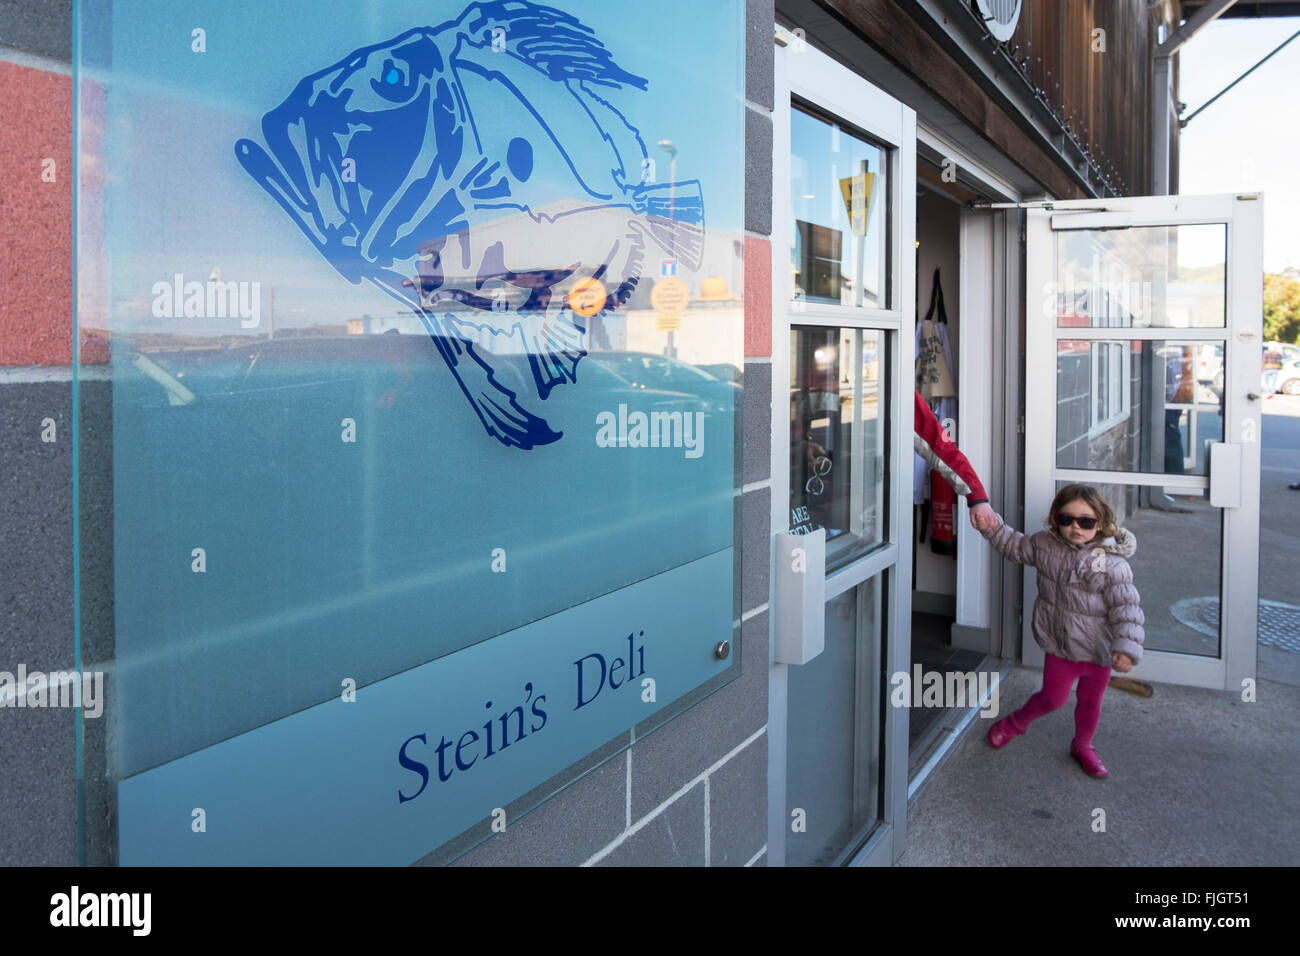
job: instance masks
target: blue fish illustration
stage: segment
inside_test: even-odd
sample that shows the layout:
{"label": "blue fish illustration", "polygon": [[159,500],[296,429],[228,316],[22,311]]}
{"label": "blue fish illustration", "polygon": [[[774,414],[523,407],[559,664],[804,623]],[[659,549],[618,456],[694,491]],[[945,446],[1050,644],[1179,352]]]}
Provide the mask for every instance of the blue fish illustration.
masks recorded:
{"label": "blue fish illustration", "polygon": [[[608,292],[602,312],[623,306],[637,286],[651,242],[690,268],[698,268],[703,249],[704,209],[699,182],[654,183],[646,143],[612,100],[621,89],[647,90],[648,81],[621,69],[591,29],[563,11],[521,0],[473,3],[457,18],[434,28],[417,27],[383,43],[358,49],[333,65],[302,79],[287,99],[262,117],[265,146],[243,138],[234,147],[242,167],[271,195],[340,274],[356,285],[367,280],[418,311],[440,353],[489,434],[508,446],[529,449],[561,438],[535,410],[556,385],[576,381],[589,316],[573,311],[564,293],[583,278],[596,278]],[[532,382],[511,376],[517,365],[492,361],[506,353],[527,355]]]}

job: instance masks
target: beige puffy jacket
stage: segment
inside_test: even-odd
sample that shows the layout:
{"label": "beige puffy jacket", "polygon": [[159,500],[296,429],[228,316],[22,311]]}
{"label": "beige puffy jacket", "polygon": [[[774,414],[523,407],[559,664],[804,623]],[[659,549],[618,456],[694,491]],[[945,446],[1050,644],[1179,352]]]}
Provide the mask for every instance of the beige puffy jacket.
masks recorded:
{"label": "beige puffy jacket", "polygon": [[1127,559],[1136,551],[1136,537],[1124,528],[1117,543],[1113,538],[1078,547],[1047,530],[1024,536],[1003,522],[997,529],[983,533],[990,543],[1009,560],[1037,568],[1038,595],[1033,610],[1032,627],[1036,641],[1044,651],[1069,660],[1112,667],[1111,652],[1125,653],[1136,662],[1141,659],[1144,639],[1144,617]]}

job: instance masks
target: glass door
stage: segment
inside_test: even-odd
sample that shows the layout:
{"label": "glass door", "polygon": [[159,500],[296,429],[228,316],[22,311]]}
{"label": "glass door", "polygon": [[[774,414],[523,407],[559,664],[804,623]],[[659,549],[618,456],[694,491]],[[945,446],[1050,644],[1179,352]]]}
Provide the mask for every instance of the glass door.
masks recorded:
{"label": "glass door", "polygon": [[[1253,195],[1059,202],[1028,211],[1026,293],[1026,523],[1030,532],[1041,527],[1055,493],[1068,482],[1096,485],[1137,542],[1130,562],[1145,618],[1144,658],[1134,677],[1229,690],[1255,674],[1258,557],[1262,316],[1261,199]],[[1033,571],[1026,571],[1024,661],[1038,664],[1044,658],[1031,633],[1031,608],[1037,592]]]}
{"label": "glass door", "polygon": [[774,865],[832,865],[853,862],[892,862],[902,852],[906,806],[906,714],[884,708],[887,673],[906,664],[910,590],[898,587],[896,569],[910,567],[911,376],[897,370],[911,368],[914,315],[914,238],[915,114],[847,69],[778,28],[773,251],[773,529],[804,534],[825,530],[825,577],[816,600],[823,603],[824,651],[802,664],[775,664],[772,671],[769,862]]}

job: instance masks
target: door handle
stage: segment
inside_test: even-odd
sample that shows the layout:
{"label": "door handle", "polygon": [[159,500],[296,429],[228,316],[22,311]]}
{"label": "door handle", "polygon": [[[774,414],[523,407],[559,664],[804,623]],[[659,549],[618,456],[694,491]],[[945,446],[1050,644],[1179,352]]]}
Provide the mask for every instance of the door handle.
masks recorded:
{"label": "door handle", "polygon": [[1210,506],[1221,508],[1240,508],[1242,503],[1242,469],[1243,461],[1241,444],[1215,443],[1210,446],[1209,474],[1210,482]]}
{"label": "door handle", "polygon": [[775,575],[775,636],[774,659],[776,663],[805,664],[824,650],[825,622],[825,528],[819,528],[809,533],[797,534],[787,531],[776,534]]}

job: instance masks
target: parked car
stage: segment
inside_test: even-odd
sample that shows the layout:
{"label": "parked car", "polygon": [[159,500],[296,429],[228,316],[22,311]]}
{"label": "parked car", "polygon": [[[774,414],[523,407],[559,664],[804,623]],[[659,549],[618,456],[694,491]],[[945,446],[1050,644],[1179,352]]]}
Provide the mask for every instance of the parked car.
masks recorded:
{"label": "parked car", "polygon": [[695,366],[675,358],[649,353],[611,351],[589,353],[583,361],[601,366],[637,389],[660,390],[685,393],[709,400],[721,411],[730,414],[740,399],[741,389],[737,382],[721,380]]}
{"label": "parked car", "polygon": [[[160,388],[141,390],[137,399],[170,405],[220,402],[235,408],[246,408],[251,401],[293,404],[309,394],[318,401],[354,400],[363,393],[367,404],[391,408],[423,382],[440,382],[435,344],[425,335],[367,335],[363,336],[317,336],[258,341],[222,348],[155,349],[146,353],[132,348],[132,365]],[[577,363],[575,384],[552,392],[552,408],[593,403],[616,408],[619,402],[636,402],[643,408],[670,407],[733,413],[735,403],[720,401],[740,394],[739,386],[721,381],[679,360],[642,353],[592,352]],[[521,393],[535,388],[528,354],[495,354],[491,357],[496,380]]]}
{"label": "parked car", "polygon": [[1300,395],[1300,357],[1284,358],[1282,368],[1278,371],[1275,386],[1277,392],[1289,395]]}
{"label": "parked car", "polygon": [[721,381],[740,383],[741,371],[735,366],[728,363],[718,363],[695,366],[702,371]]}

